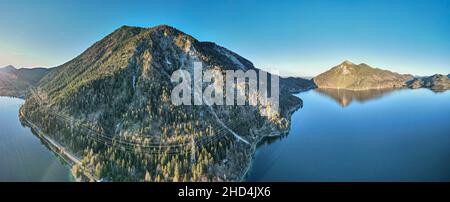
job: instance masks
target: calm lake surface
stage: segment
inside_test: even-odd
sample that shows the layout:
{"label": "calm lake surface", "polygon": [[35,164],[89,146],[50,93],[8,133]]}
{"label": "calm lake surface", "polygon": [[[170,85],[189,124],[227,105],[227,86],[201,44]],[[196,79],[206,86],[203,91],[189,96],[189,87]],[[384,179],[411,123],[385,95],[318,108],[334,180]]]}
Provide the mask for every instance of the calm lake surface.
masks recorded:
{"label": "calm lake surface", "polygon": [[293,114],[291,130],[286,137],[261,144],[255,155],[252,167],[247,176],[247,181],[450,181],[450,91],[442,93],[435,93],[426,89],[387,91],[360,92],[324,90],[319,89],[297,94],[304,102],[304,107]]}
{"label": "calm lake surface", "polygon": [[70,168],[63,163],[62,160],[53,153],[42,143],[40,139],[33,134],[30,129],[22,126],[19,120],[18,114],[20,106],[22,105],[24,101],[20,99],[5,97],[0,97],[0,181],[73,181],[73,178],[70,173]]}

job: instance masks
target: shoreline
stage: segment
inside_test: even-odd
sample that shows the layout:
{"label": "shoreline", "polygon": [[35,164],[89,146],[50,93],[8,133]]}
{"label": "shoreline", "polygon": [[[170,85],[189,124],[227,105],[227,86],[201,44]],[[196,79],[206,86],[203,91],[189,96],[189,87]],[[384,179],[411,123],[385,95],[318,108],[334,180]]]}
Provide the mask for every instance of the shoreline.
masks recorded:
{"label": "shoreline", "polygon": [[[19,110],[19,115],[21,119],[25,122],[24,124],[32,130],[32,133],[34,133],[42,140],[50,146],[50,150],[64,160],[69,166],[78,165],[82,167],[82,163],[80,159],[75,155],[68,151],[65,147],[61,145],[56,141],[51,138],[42,132],[40,128],[35,125],[31,122],[27,120],[20,109]],[[84,172],[81,174],[90,181],[94,181],[97,182],[100,181],[93,176],[88,173]],[[78,177],[73,175],[72,171],[70,168],[70,173],[77,183],[78,182],[82,182],[83,180]]]}
{"label": "shoreline", "polygon": [[[252,166],[253,158],[256,152],[257,148],[258,145],[267,138],[278,137],[280,137],[289,133],[291,125],[289,125],[289,128],[285,131],[280,132],[276,134],[267,134],[259,137],[255,143],[251,145],[251,154],[249,157],[248,162],[246,168],[242,174],[238,181],[240,182],[244,182],[245,179]],[[288,111],[290,121],[291,121],[292,115],[297,111],[303,107],[303,99],[301,103],[302,104],[293,107],[289,112]],[[299,94],[299,93],[308,91],[309,90],[313,89],[314,88],[310,88],[299,92],[294,94]]]}
{"label": "shoreline", "polygon": [[344,88],[328,87],[318,87],[315,89],[326,89],[339,90],[356,91],[362,91],[379,90],[393,90],[408,89],[412,89],[406,86],[402,86],[404,87],[391,87],[375,88],[367,88],[363,89],[353,88]]}

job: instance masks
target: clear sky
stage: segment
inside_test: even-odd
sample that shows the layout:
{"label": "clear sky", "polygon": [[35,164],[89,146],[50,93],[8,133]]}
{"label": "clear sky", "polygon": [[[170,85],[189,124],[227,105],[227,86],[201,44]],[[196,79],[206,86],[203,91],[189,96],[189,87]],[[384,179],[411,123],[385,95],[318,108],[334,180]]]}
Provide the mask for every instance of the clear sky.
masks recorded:
{"label": "clear sky", "polygon": [[189,34],[202,41],[213,41],[251,60],[257,67],[265,69],[278,69],[283,75],[306,76],[314,76],[347,59],[356,63],[366,63],[376,67],[385,68],[402,73],[409,73],[417,75],[430,75],[436,73],[450,73],[450,0],[439,1],[435,0],[374,0],[370,1],[358,0],[312,0],[308,1],[292,0],[277,1],[261,0],[217,0],[205,1],[193,0],[137,1],[49,0],[0,0],[0,66],[12,64],[18,67],[43,66],[50,67],[59,65],[75,57],[91,45],[119,27],[125,25],[148,27],[161,24],[171,25]]}

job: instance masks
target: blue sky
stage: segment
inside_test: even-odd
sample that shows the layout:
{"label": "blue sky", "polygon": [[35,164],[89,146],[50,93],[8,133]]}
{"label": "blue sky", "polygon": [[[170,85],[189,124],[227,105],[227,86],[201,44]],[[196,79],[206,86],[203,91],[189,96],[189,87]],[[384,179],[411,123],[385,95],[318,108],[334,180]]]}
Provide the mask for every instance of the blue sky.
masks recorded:
{"label": "blue sky", "polygon": [[265,69],[278,69],[283,75],[306,76],[314,76],[347,59],[357,63],[366,63],[376,67],[385,68],[402,73],[409,73],[417,75],[430,75],[436,73],[450,73],[450,1],[426,0],[417,1],[381,0],[364,1],[346,0],[276,1],[238,0],[208,1],[193,0],[177,1],[173,0],[159,1],[94,1],[82,0],[74,1],[28,0],[0,0],[0,66],[11,64],[19,67],[42,66],[50,67],[59,65],[75,57],[91,45],[122,25],[149,27],[161,24],[171,25],[189,34],[202,41],[213,41],[251,60],[257,67]]}

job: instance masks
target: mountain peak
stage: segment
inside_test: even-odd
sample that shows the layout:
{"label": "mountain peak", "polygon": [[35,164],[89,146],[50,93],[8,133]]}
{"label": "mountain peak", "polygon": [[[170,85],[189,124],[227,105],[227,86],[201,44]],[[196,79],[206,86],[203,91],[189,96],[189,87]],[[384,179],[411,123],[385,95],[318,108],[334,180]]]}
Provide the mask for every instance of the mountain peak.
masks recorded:
{"label": "mountain peak", "polygon": [[341,65],[354,65],[354,63],[350,62],[352,61],[346,60],[342,62]]}
{"label": "mountain peak", "polygon": [[11,72],[17,70],[13,65],[8,65],[4,67],[2,67],[1,66],[0,71],[5,72]]}
{"label": "mountain peak", "polygon": [[1,68],[8,69],[17,69],[12,65],[8,65],[4,67]]}
{"label": "mountain peak", "polygon": [[179,30],[171,26],[164,24],[160,24],[162,25],[158,25],[151,28],[165,30],[174,30],[179,31]]}
{"label": "mountain peak", "polygon": [[171,31],[175,31],[182,32],[176,28],[169,25],[163,24],[159,25],[158,25],[151,27],[144,27],[134,26],[124,25],[122,26],[118,29],[116,30],[121,30],[138,29],[147,29],[160,30]]}

